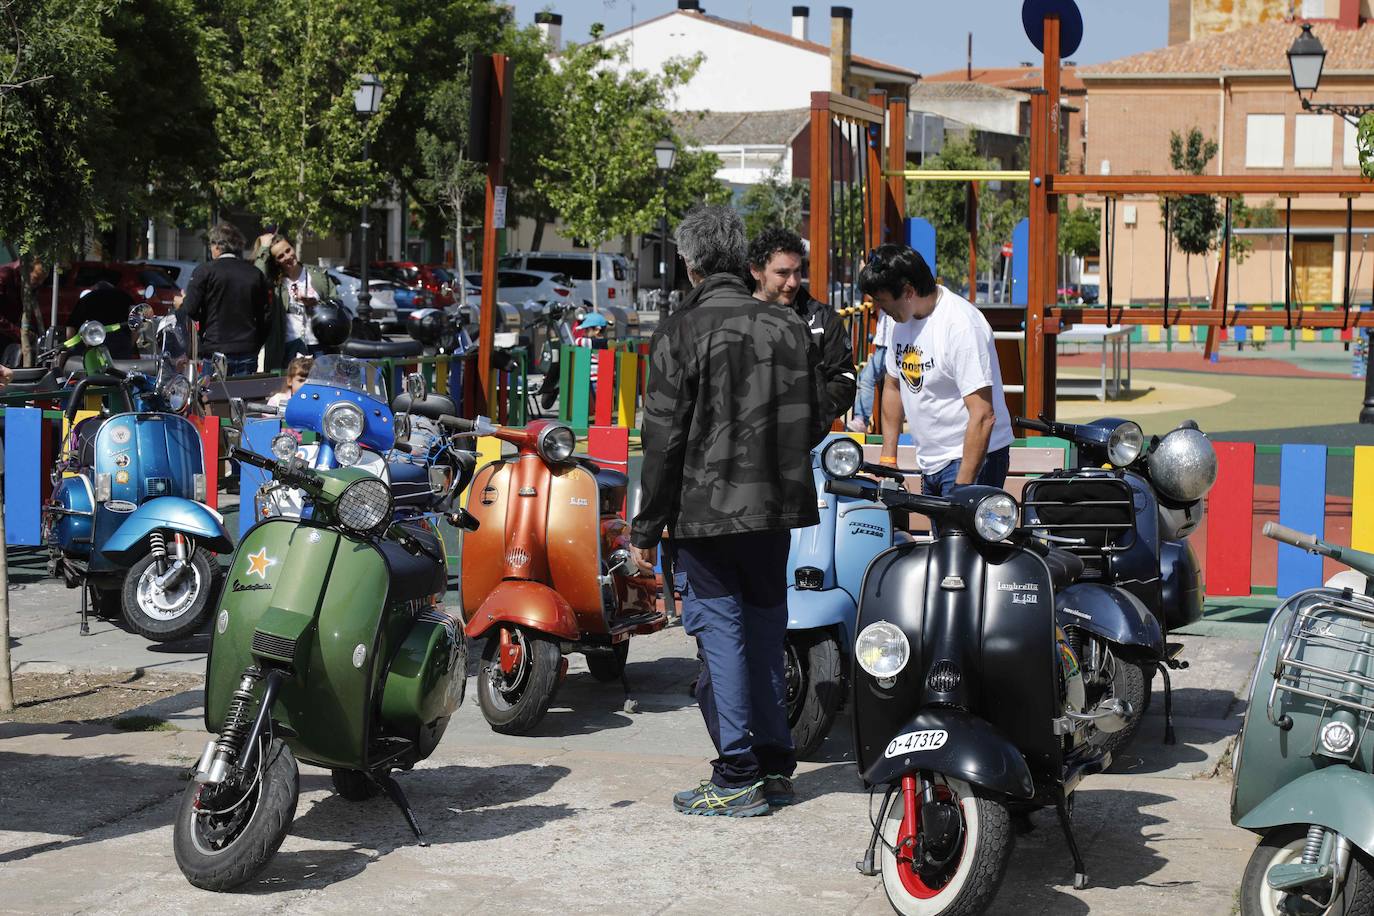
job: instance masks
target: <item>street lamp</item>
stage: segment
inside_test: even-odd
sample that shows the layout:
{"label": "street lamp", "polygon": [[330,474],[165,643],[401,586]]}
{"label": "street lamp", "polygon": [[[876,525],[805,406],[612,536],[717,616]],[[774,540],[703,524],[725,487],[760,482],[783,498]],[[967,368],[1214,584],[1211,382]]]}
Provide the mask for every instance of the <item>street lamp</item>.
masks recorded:
{"label": "street lamp", "polygon": [[667,267],[668,259],[668,230],[667,189],[668,177],[674,164],[677,148],[671,139],[666,138],[655,144],[654,151],[657,167],[662,181],[665,199],[660,226],[660,251],[659,268],[661,277],[659,321],[660,327],[667,320],[669,313],[669,283]]}
{"label": "street lamp", "polygon": [[[358,317],[366,319],[371,316],[368,268],[368,255],[369,206],[365,195],[362,210],[360,228],[361,265],[360,272],[360,289],[358,295]],[[365,120],[379,111],[384,90],[381,82],[374,73],[359,74],[360,85],[353,93],[355,109]],[[369,134],[364,127],[363,146],[364,174],[370,155],[370,145]]]}
{"label": "street lamp", "polygon": [[[1305,24],[1287,53],[1293,86],[1300,98],[1303,110],[1308,111],[1338,114],[1349,123],[1357,126],[1361,117],[1374,109],[1374,104],[1314,104],[1310,98],[1318,90],[1327,53],[1310,24]],[[1374,335],[1367,335],[1367,354],[1365,394],[1359,422],[1363,424],[1374,424]],[[1347,267],[1349,263],[1350,235],[1347,231]],[[1345,281],[1349,285],[1348,276]]]}

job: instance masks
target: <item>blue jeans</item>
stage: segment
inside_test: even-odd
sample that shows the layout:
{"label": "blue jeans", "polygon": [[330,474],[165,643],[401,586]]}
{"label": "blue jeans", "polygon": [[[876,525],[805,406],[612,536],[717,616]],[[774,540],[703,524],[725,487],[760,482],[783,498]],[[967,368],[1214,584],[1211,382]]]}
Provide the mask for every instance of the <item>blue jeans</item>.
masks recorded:
{"label": "blue jeans", "polygon": [[885,359],[886,347],[876,347],[870,360],[865,364],[858,377],[854,410],[855,416],[867,421],[873,416],[875,395],[877,383],[885,369]]}
{"label": "blue jeans", "polygon": [[257,373],[258,364],[258,354],[256,352],[249,354],[226,354],[227,364],[227,374],[229,378]]}
{"label": "blue jeans", "polygon": [[683,632],[696,638],[703,665],[697,688],[697,701],[718,755],[713,762],[713,783],[724,788],[747,787],[766,775],[791,775],[795,768],[795,753],[787,721],[784,660],[787,616],[787,558],[790,545],[790,532],[782,531],[675,540],[677,562],[688,580],[682,603]]}
{"label": "blue jeans", "polygon": [[[1004,486],[1009,468],[1009,446],[987,453],[974,483],[976,484],[1000,488]],[[922,475],[922,491],[924,495],[935,496],[948,496],[955,488],[955,483],[962,463],[961,459],[955,459],[934,473]]]}

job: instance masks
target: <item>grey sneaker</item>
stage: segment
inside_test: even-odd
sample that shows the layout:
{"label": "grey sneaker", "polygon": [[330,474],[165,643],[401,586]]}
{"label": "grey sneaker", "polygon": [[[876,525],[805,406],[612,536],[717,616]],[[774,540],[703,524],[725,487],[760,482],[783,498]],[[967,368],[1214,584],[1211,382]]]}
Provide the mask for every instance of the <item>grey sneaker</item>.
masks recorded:
{"label": "grey sneaker", "polygon": [[790,777],[777,774],[766,775],[763,781],[762,792],[768,804],[772,807],[780,807],[795,804],[796,798],[793,781]]}
{"label": "grey sneaker", "polygon": [[766,815],[769,811],[769,805],[763,795],[763,780],[741,788],[722,788],[709,781],[704,781],[694,789],[676,793],[673,800],[674,808],[681,813],[695,815],[743,817]]}

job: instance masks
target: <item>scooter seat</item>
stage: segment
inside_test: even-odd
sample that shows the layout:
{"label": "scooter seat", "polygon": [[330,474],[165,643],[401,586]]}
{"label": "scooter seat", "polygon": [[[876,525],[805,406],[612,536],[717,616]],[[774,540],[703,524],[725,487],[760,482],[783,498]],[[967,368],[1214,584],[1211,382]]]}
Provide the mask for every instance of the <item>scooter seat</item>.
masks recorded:
{"label": "scooter seat", "polygon": [[409,395],[402,393],[394,399],[391,406],[394,414],[408,412],[437,421],[443,415],[457,416],[457,410],[453,400],[445,396],[431,393],[424,400],[413,402]]}
{"label": "scooter seat", "polygon": [[367,340],[351,339],[342,344],[340,350],[341,354],[363,359],[374,359],[396,357],[415,357],[423,355],[424,349],[423,344],[415,340],[390,341],[386,340],[371,341]]}
{"label": "scooter seat", "polygon": [[45,367],[35,367],[33,368],[21,368],[11,369],[11,385],[35,385],[44,379],[51,370]]}
{"label": "scooter seat", "polygon": [[623,490],[628,487],[628,476],[621,472],[611,469],[599,468],[595,473],[599,490]]}
{"label": "scooter seat", "polygon": [[428,510],[436,498],[430,489],[427,466],[405,461],[393,461],[388,463],[388,472],[389,484],[393,499],[393,506],[398,509]]}
{"label": "scooter seat", "polygon": [[1050,572],[1053,587],[1056,593],[1074,583],[1084,573],[1084,563],[1078,556],[1068,551],[1057,548],[1051,547],[1045,560]]}
{"label": "scooter seat", "polygon": [[[413,600],[437,593],[442,594],[447,588],[444,564],[437,562],[424,552],[412,554],[393,541],[387,540],[379,545],[389,569],[390,582],[387,600],[389,604]],[[427,551],[435,556],[442,556],[442,548],[437,538],[428,531],[407,525],[407,534],[423,543]]]}

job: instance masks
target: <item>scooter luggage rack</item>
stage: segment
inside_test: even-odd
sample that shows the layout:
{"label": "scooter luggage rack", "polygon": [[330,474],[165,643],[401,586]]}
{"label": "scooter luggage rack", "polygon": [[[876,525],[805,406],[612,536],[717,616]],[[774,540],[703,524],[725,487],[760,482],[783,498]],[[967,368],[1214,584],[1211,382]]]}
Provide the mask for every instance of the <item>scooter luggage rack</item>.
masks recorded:
{"label": "scooter luggage rack", "polygon": [[[1082,580],[1101,579],[1105,574],[1104,564],[1107,556],[1129,549],[1134,542],[1135,523],[1133,498],[1129,485],[1118,478],[1095,474],[1090,476],[1046,476],[1028,483],[1023,504],[1028,526],[1057,536],[1086,541],[1081,544],[1065,544],[1064,548],[1079,556],[1086,566]],[[1077,499],[1074,494],[1088,488],[1109,491],[1113,498]],[[1105,495],[1098,491],[1093,497]],[[1088,516],[1090,521],[1079,521]]]}
{"label": "scooter luggage rack", "polygon": [[[1276,700],[1284,693],[1323,703],[1322,718],[1326,715],[1327,707],[1336,707],[1374,717],[1374,678],[1354,672],[1357,655],[1374,656],[1374,601],[1347,592],[1339,596],[1323,596],[1325,600],[1299,607],[1289,627],[1277,658],[1266,713],[1271,724],[1282,727],[1281,721],[1292,721],[1276,713]],[[1315,655],[1336,653],[1347,661],[1343,669],[1309,660]],[[1374,668],[1372,660],[1366,670]],[[1370,724],[1365,722],[1361,734]]]}

